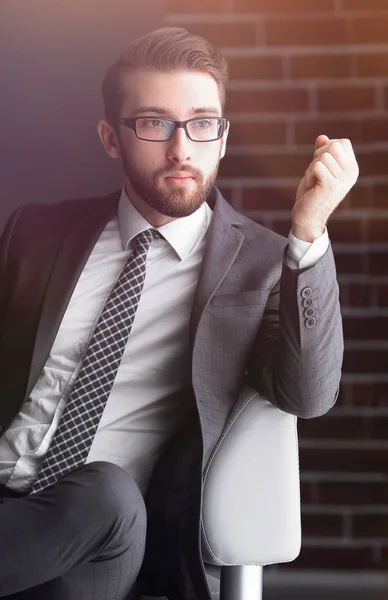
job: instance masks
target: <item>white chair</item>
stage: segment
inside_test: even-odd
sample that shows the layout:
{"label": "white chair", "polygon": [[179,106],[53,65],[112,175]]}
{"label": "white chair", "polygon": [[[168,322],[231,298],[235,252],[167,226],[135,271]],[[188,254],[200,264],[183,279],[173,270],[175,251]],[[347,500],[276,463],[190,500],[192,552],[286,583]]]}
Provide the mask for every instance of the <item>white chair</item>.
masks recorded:
{"label": "white chair", "polygon": [[301,544],[300,502],[297,421],[296,417],[279,410],[253,390],[246,386],[241,394],[225,430],[206,466],[202,518],[202,549],[210,588],[214,597],[220,600],[262,600],[262,568],[266,565],[292,561],[299,555]]}
{"label": "white chair", "polygon": [[[202,518],[202,549],[208,583],[214,600],[262,600],[262,576],[263,566],[292,561],[299,555],[301,544],[301,529],[297,421],[296,417],[278,409],[252,389],[246,386],[242,391],[222,435],[209,460],[205,470]],[[143,595],[142,600],[155,600]]]}

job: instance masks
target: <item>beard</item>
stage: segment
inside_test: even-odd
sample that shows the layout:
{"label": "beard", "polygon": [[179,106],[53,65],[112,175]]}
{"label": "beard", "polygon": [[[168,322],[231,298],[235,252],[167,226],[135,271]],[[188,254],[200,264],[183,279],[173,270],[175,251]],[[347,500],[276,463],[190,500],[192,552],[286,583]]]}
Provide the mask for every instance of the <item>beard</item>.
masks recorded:
{"label": "beard", "polygon": [[[190,166],[178,166],[161,169],[155,172],[152,177],[146,177],[139,172],[131,162],[129,157],[126,153],[122,153],[124,171],[136,194],[152,208],[165,216],[173,218],[179,218],[188,216],[195,212],[207,199],[216,179],[218,171],[221,155],[219,158],[216,167],[205,180],[200,171]],[[177,186],[171,190],[165,190],[161,184],[164,178],[178,171],[182,171],[195,180],[195,189],[187,189],[186,186]]]}

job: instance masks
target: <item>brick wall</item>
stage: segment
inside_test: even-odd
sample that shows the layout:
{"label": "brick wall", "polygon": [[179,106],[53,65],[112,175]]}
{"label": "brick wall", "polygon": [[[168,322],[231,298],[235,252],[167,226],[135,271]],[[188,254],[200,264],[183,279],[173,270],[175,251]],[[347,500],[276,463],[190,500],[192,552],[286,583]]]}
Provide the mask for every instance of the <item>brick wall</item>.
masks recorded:
{"label": "brick wall", "polygon": [[207,37],[221,47],[230,61],[232,76],[226,115],[232,120],[229,148],[220,170],[219,185],[236,208],[274,230],[287,235],[296,187],[310,159],[316,134],[324,133],[331,137],[349,137],[354,143],[360,167],[360,180],[330,222],[329,231],[335,250],[342,300],[346,346],[341,394],[337,405],[326,417],[299,423],[303,514],[303,551],[292,568],[381,571],[388,566],[388,202],[388,0],[199,0],[185,4],[176,0],[169,0],[165,23],[184,26]]}

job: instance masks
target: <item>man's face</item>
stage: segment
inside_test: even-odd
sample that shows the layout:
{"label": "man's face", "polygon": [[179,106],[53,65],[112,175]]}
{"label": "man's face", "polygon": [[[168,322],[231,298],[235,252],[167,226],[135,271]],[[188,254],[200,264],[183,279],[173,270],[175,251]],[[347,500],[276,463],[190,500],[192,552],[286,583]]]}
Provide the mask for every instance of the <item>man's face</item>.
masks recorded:
{"label": "man's face", "polygon": [[[161,214],[171,218],[179,218],[193,213],[205,201],[216,178],[220,159],[224,155],[227,131],[220,140],[205,142],[194,142],[188,138],[183,128],[178,128],[170,140],[159,142],[141,140],[137,138],[134,131],[122,125],[118,125],[118,134],[121,158],[123,163],[127,191],[132,200],[136,199]],[[154,125],[158,124],[157,118],[166,118],[183,121],[191,118],[223,116],[217,84],[211,76],[200,72],[180,71],[167,73],[151,70],[139,69],[128,74],[123,82],[124,100],[119,117],[137,117],[148,116],[155,117]]]}

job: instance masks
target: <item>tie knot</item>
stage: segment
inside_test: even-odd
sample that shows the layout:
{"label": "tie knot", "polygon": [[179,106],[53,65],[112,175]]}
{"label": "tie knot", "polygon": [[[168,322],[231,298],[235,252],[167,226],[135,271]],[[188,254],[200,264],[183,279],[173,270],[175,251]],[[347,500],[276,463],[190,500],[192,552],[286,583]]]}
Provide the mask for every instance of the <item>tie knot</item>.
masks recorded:
{"label": "tie knot", "polygon": [[154,239],[160,239],[163,237],[157,230],[153,229],[148,229],[138,234],[135,238],[136,252],[148,252],[149,247],[151,243]]}

